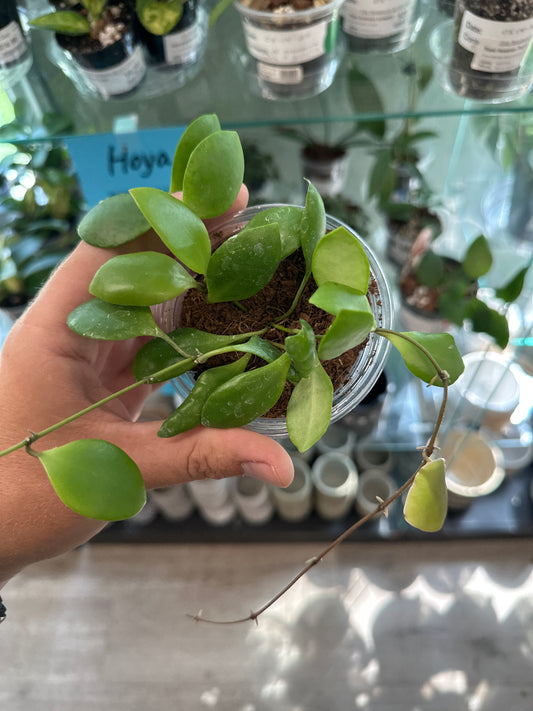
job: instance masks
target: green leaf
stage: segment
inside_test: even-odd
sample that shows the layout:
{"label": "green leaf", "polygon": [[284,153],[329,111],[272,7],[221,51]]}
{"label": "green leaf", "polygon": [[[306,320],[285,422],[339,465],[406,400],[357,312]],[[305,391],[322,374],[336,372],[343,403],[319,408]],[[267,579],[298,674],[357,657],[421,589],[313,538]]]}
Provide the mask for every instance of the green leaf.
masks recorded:
{"label": "green leaf", "polygon": [[279,226],[281,242],[281,259],[284,259],[298,249],[300,245],[300,235],[299,230],[302,213],[302,208],[289,205],[283,205],[270,208],[262,211],[254,216],[248,223],[244,229],[248,229],[273,223],[277,223]]}
{"label": "green leaf", "polygon": [[313,254],[318,243],[324,235],[326,231],[326,215],[323,201],[317,189],[308,180],[308,188],[306,197],[305,206],[302,212],[299,231],[300,233],[300,242],[304,255],[308,271],[311,269]]}
{"label": "green leaf", "polygon": [[449,374],[448,384],[453,384],[464,370],[464,362],[452,336],[447,333],[436,333],[406,332],[400,333],[377,331],[382,335],[389,339],[401,355],[408,369],[417,377],[424,381],[438,386],[442,385],[435,368],[428,357],[416,344],[418,344],[434,358],[440,368]]}
{"label": "green leaf", "polygon": [[464,315],[466,319],[470,319],[472,328],[475,332],[486,333],[492,337],[501,349],[505,349],[509,340],[509,329],[507,320],[505,316],[494,309],[489,307],[479,299],[475,298],[469,301],[466,305]]}
{"label": "green leaf", "polygon": [[208,398],[202,410],[202,425],[223,428],[244,426],[270,410],[282,394],[291,361],[287,354],[283,354],[274,362],[251,371],[240,374],[214,391]]}
{"label": "green leaf", "polygon": [[[355,113],[361,115],[372,115],[383,116],[384,112],[384,106],[375,84],[368,76],[363,73],[353,64],[347,72],[348,90],[348,95],[352,106]],[[378,120],[358,121],[358,126],[361,130],[365,130],[377,138],[382,139],[385,134],[386,125],[384,120]]]}
{"label": "green leaf", "polygon": [[117,256],[104,263],[96,273],[90,285],[90,293],[103,300],[115,304],[139,306],[147,306],[167,301],[181,294],[191,288],[197,288],[197,283],[185,269],[171,257],[157,252],[138,252]]}
{"label": "green leaf", "polygon": [[67,316],[67,325],[78,334],[95,339],[108,340],[123,340],[140,336],[156,336],[160,332],[149,307],[113,305],[96,298],[80,305]]}
{"label": "green leaf", "polygon": [[159,437],[170,437],[189,430],[201,424],[201,414],[203,406],[211,393],[222,384],[244,371],[251,355],[247,354],[238,360],[232,363],[212,368],[201,373],[198,377],[190,393],[184,401],[162,424],[158,432]]}
{"label": "green leaf", "polygon": [[320,341],[318,352],[320,360],[327,360],[335,358],[358,345],[364,342],[376,325],[372,311],[368,304],[368,309],[364,308],[358,311],[348,310],[341,310]]}
{"label": "green leaf", "polygon": [[130,194],[125,193],[113,196],[100,202],[85,215],[78,226],[78,233],[81,239],[92,245],[105,248],[116,247],[131,241],[148,231],[150,226]]}
{"label": "green leaf", "polygon": [[334,315],[338,315],[342,310],[363,311],[371,313],[371,309],[367,297],[356,290],[348,287],[331,282],[326,282],[315,291],[309,299],[310,303],[327,312]]}
{"label": "green leaf", "polygon": [[524,285],[526,276],[530,266],[527,266],[522,269],[503,286],[497,289],[496,290],[496,296],[507,303],[512,303],[519,297],[522,292]]}
{"label": "green leaf", "polygon": [[488,240],[481,234],[471,243],[462,262],[463,269],[467,275],[473,279],[477,279],[486,274],[490,269],[492,265],[492,256]]}
{"label": "green leaf", "polygon": [[316,443],[328,428],[331,416],[333,392],[333,384],[320,362],[316,360],[315,365],[307,377],[301,379],[295,386],[290,398],[287,410],[287,427],[290,438],[300,452],[304,452]]}
{"label": "green leaf", "polygon": [[63,503],[74,511],[86,517],[107,521],[123,520],[137,514],[142,508],[146,500],[145,486],[139,469],[133,460],[123,451],[115,445],[107,441],[94,439],[83,439],[37,453],[55,491]]}
{"label": "green leaf", "polygon": [[98,19],[107,3],[108,0],[81,0],[82,5],[84,5],[93,19]]}
{"label": "green leaf", "polygon": [[155,35],[164,35],[170,32],[181,18],[183,11],[183,0],[136,0],[136,13],[141,23],[148,32]]}
{"label": "green leaf", "polygon": [[211,253],[211,246],[207,229],[201,219],[192,212],[180,201],[168,193],[155,188],[134,188],[130,192],[141,211],[163,242],[174,255],[188,267],[198,273],[205,274]]}
{"label": "green leaf", "polygon": [[223,242],[213,254],[209,262],[206,277],[208,293],[208,302],[213,303],[245,299],[259,292],[272,278],[281,260],[281,243],[278,224],[274,223],[254,228],[245,229]]}
{"label": "green leaf", "polygon": [[74,36],[90,34],[90,21],[77,12],[66,10],[49,13],[33,19],[28,23],[32,26],[51,31]]}
{"label": "green leaf", "polygon": [[230,131],[218,131],[207,136],[195,147],[190,156],[183,177],[183,202],[188,207],[199,217],[203,219],[215,217],[223,214],[233,205],[239,193],[242,184],[244,172],[244,158],[241,144],[237,133]]}
{"label": "green leaf", "polygon": [[183,189],[183,179],[188,161],[192,152],[201,141],[207,136],[220,130],[220,123],[218,117],[214,114],[205,114],[192,121],[186,129],[180,139],[175,152],[172,169],[170,192],[175,192]]}
{"label": "green leaf", "polygon": [[445,476],[445,462],[442,458],[425,463],[417,474],[407,494],[404,507],[404,516],[406,521],[414,527],[426,532],[435,532],[441,529],[446,517],[448,505],[448,497]]}
{"label": "green leaf", "polygon": [[284,344],[286,351],[291,358],[298,373],[305,378],[310,375],[317,361],[316,337],[312,328],[308,322],[300,318],[301,329],[295,335],[286,337]]}
{"label": "green leaf", "polygon": [[[142,346],[138,351],[133,361],[133,374],[136,379],[141,380],[150,375],[168,368],[182,360],[174,348],[162,339],[155,338]],[[218,335],[191,328],[180,328],[167,335],[179,346],[182,353],[188,354],[191,358],[196,359],[202,355],[237,342],[243,338],[242,334],[232,335]],[[189,365],[183,372],[190,369]]]}
{"label": "green leaf", "polygon": [[318,287],[327,282],[334,282],[358,291],[362,294],[367,294],[370,272],[369,261],[364,249],[356,236],[344,227],[340,226],[322,237],[316,246],[312,260],[312,272]]}
{"label": "green leaf", "polygon": [[432,288],[441,285],[445,278],[445,263],[443,257],[428,249],[421,257],[416,267],[416,275],[419,282],[423,285]]}
{"label": "green leaf", "polygon": [[375,162],[370,174],[368,189],[368,193],[370,197],[376,197],[380,203],[387,202],[396,186],[397,179],[397,175],[392,163],[393,158],[392,153],[389,149],[383,149],[378,152]]}
{"label": "green leaf", "polygon": [[281,356],[281,351],[272,343],[263,339],[255,335],[244,343],[235,345],[235,350],[245,352],[256,355],[264,360],[268,363],[272,362]]}

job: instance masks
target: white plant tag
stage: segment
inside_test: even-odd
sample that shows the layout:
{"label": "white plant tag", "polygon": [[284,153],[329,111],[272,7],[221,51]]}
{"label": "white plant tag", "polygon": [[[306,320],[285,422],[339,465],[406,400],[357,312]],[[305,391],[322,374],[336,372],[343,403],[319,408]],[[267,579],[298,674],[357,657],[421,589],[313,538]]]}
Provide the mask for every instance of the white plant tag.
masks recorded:
{"label": "white plant tag", "polygon": [[0,64],[9,64],[19,59],[26,52],[26,45],[24,37],[19,26],[16,22],[13,21],[0,30]]}
{"label": "white plant tag", "polygon": [[89,70],[82,67],[82,72],[101,94],[105,98],[127,92],[136,87],[140,82],[146,71],[146,65],[141,46],[136,47],[131,55],[121,63],[111,68],[103,70]]}
{"label": "white plant tag", "polygon": [[515,70],[519,68],[527,52],[533,37],[533,18],[514,22],[506,22],[490,20],[479,17],[469,11],[464,11],[458,38],[459,44],[468,51],[473,53],[470,67],[474,70],[495,73]]}
{"label": "white plant tag", "polygon": [[259,61],[277,65],[294,65],[315,59],[325,54],[325,42],[329,20],[324,20],[306,28],[283,31],[260,28],[245,20],[243,24],[247,47],[250,54]]}
{"label": "white plant tag", "polygon": [[345,32],[357,37],[372,39],[386,38],[405,32],[411,25],[417,0],[346,0],[341,10],[344,21],[343,27]]}

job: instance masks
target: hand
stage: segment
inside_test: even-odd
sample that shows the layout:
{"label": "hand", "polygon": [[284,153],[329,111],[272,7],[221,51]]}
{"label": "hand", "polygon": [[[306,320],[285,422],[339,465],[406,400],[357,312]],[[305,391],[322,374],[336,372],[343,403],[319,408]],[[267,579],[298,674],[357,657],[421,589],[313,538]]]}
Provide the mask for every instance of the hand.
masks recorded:
{"label": "hand", "polygon": [[[145,339],[111,342],[86,339],[72,332],[66,325],[66,318],[73,309],[90,298],[88,287],[97,269],[118,251],[104,250],[81,243],[55,272],[32,305],[13,327],[1,351],[0,368],[2,407],[0,418],[0,451],[25,439],[30,431],[39,432],[133,382],[131,371],[133,357]],[[139,466],[148,489],[169,486],[200,478],[218,478],[248,474],[275,485],[288,486],[293,476],[292,461],[281,445],[266,437],[243,429],[218,430],[200,427],[170,439],[157,438],[159,422],[135,422],[152,387],[141,386],[120,399],[116,399],[35,442],[34,449],[48,449],[75,439],[98,438],[111,441],[129,454]],[[21,449],[0,459],[2,494],[0,498],[0,584],[28,564],[66,551],[83,543],[104,527],[105,523],[80,516],[69,509],[58,499],[40,463]],[[146,249],[155,236],[148,233],[120,251]],[[247,192],[244,186],[231,212],[241,209],[247,204]],[[214,220],[206,222],[212,229]]]}

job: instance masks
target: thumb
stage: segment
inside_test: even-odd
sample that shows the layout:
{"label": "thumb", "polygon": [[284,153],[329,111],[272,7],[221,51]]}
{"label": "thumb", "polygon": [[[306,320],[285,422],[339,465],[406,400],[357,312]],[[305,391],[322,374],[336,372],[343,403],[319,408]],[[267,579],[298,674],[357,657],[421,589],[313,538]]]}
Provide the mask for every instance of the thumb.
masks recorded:
{"label": "thumb", "polygon": [[294,471],[291,457],[280,444],[269,437],[242,428],[221,429],[198,427],[172,438],[159,438],[156,434],[161,424],[157,422],[145,422],[133,423],[120,422],[107,427],[105,437],[124,450],[138,464],[148,489],[171,486],[193,480],[208,478],[217,479],[243,475],[251,476],[276,486],[285,487],[291,483]]}

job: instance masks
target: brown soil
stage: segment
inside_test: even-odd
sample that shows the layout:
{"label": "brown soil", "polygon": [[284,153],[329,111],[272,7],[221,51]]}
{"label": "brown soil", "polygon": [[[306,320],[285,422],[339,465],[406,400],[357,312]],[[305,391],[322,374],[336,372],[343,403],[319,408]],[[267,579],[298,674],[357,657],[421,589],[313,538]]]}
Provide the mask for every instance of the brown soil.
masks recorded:
{"label": "brown soil", "polygon": [[[100,19],[91,26],[91,35],[72,36],[59,34],[60,42],[62,47],[78,54],[89,54],[110,46],[120,40],[130,30],[132,22],[132,14],[126,3],[118,3],[108,7],[104,10]],[[87,12],[84,7],[76,8],[79,13],[86,16]]]}
{"label": "brown soil", "polygon": [[297,11],[300,10],[306,10],[316,6],[327,4],[328,0],[325,1],[321,0],[242,0],[243,4],[254,10],[266,12],[285,11],[283,10],[289,9]]}
{"label": "brown soil", "polygon": [[[188,290],[183,303],[180,326],[193,327],[217,334],[245,333],[263,328],[282,315],[290,308],[305,269],[305,263],[302,254],[300,249],[282,262],[270,283],[259,293],[240,303],[247,309],[245,313],[232,303],[207,304],[203,293],[197,290]],[[316,284],[311,278],[300,300],[300,307],[282,325],[289,328],[299,328],[299,318],[304,319],[311,324],[315,333],[323,334],[335,318],[310,304],[307,300],[316,289]],[[344,383],[364,344],[363,344],[339,357],[322,363],[336,390]],[[271,417],[280,417],[285,415],[286,409],[293,387],[288,382],[281,398],[266,416]],[[271,327],[264,337],[274,342],[282,343],[286,334]],[[216,361],[211,358],[210,365],[226,363],[239,355],[225,354]],[[252,357],[248,369],[264,365],[264,361]],[[376,291],[377,285],[372,281],[371,288]]]}

